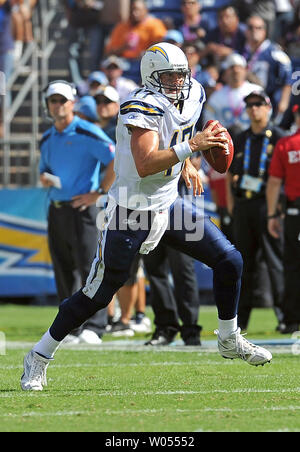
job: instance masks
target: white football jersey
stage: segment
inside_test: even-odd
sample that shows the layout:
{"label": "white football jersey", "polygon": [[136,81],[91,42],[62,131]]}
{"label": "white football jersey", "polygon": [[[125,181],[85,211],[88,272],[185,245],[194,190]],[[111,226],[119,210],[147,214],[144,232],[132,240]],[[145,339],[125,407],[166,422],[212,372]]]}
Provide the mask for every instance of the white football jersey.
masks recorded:
{"label": "white football jersey", "polygon": [[115,170],[116,179],[109,193],[120,206],[133,210],[160,210],[167,209],[175,200],[178,195],[178,182],[183,165],[182,161],[163,172],[141,178],[138,174],[131,150],[131,144],[130,125],[158,132],[159,138],[159,149],[162,151],[193,137],[195,133],[195,127],[201,113],[203,105],[206,99],[204,89],[196,80],[192,79],[192,86],[189,98],[184,101],[182,113],[163,95],[146,87],[135,90],[120,107],[116,136]]}

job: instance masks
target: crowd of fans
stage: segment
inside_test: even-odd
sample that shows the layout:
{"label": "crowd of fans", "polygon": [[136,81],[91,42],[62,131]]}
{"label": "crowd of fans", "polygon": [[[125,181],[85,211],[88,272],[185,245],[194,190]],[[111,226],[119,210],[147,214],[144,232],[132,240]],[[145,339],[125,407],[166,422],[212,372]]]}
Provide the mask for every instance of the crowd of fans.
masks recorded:
{"label": "crowd of fans", "polygon": [[[271,102],[271,122],[289,133],[294,129],[293,106],[299,104],[298,76],[300,69],[300,0],[213,0],[165,0],[155,9],[155,1],[131,0],[63,0],[67,20],[68,56],[69,78],[77,87],[79,98],[75,108],[76,114],[100,126],[111,139],[115,140],[115,127],[119,107],[130,92],[140,85],[140,59],[146,49],[153,44],[166,41],[179,46],[187,56],[193,77],[205,87],[207,102],[198,129],[202,128],[206,120],[217,119],[230,130],[233,138],[250,127],[250,121],[244,100],[251,92],[263,89]],[[37,0],[0,0],[0,69],[8,78],[22,52],[23,44],[33,39],[30,19]],[[212,173],[210,169],[204,168],[219,212],[224,231],[231,239],[230,218],[226,205],[225,179]],[[82,56],[87,53],[87,61]]]}

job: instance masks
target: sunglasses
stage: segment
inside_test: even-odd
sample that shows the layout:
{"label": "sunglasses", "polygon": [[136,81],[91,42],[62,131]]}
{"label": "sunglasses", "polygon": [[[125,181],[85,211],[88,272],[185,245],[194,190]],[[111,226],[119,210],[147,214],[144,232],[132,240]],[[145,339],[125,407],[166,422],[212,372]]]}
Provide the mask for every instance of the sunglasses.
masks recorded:
{"label": "sunglasses", "polygon": [[63,98],[57,99],[59,98],[55,98],[53,99],[49,99],[49,101],[51,104],[55,104],[60,103],[61,105],[65,104],[68,100],[69,99]]}
{"label": "sunglasses", "polygon": [[266,102],[258,101],[256,102],[248,103],[246,104],[246,108],[251,109],[249,108],[258,107],[266,106],[267,104]]}
{"label": "sunglasses", "polygon": [[248,25],[248,29],[251,30],[264,30],[267,29],[263,26],[260,26]]}
{"label": "sunglasses", "polygon": [[102,104],[109,104],[113,102],[109,99],[105,97],[96,97],[95,100],[97,105]]}

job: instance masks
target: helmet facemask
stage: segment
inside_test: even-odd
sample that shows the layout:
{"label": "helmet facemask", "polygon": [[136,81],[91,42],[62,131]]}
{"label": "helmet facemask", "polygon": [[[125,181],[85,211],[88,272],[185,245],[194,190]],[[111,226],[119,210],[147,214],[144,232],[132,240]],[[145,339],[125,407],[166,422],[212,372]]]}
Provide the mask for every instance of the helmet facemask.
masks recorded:
{"label": "helmet facemask", "polygon": [[[149,78],[148,76],[146,81],[148,86],[149,85],[172,101],[184,100],[188,99],[191,87],[191,71],[188,69],[179,69],[173,70],[162,69],[153,72]],[[167,73],[178,74],[182,75],[184,79],[182,84],[166,84],[161,81],[161,76]]]}

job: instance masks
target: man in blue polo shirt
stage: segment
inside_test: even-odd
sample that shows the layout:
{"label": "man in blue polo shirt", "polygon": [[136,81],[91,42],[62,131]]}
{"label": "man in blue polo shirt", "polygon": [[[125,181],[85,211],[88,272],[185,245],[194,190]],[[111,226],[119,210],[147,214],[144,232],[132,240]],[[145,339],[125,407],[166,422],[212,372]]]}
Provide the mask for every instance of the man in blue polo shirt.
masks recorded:
{"label": "man in blue polo shirt", "polygon": [[[49,246],[54,269],[59,299],[62,301],[74,293],[76,283],[75,270],[80,274],[80,284],[84,283],[89,273],[90,266],[93,260],[98,238],[96,223],[97,210],[95,205],[99,197],[107,192],[114,178],[113,164],[114,160],[114,143],[100,128],[74,115],[74,106],[76,93],[72,85],[64,81],[56,81],[51,83],[46,90],[45,97],[48,112],[54,122],[53,126],[45,132],[41,141],[40,178],[42,185],[49,188],[49,198],[50,202],[48,218],[48,230]],[[75,342],[81,341],[92,343],[101,343],[100,339],[105,323],[105,314],[99,312],[82,326],[81,330],[73,333],[76,337]],[[101,164],[105,165],[106,171],[100,186],[99,182],[100,168]]]}

